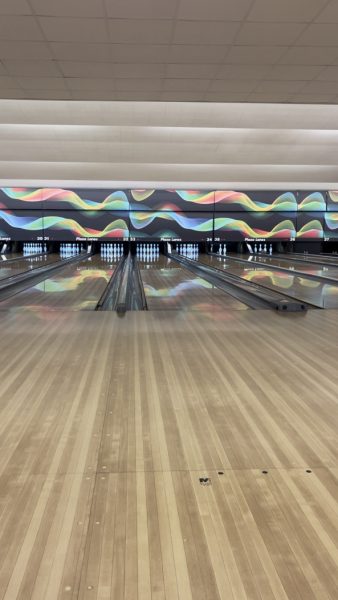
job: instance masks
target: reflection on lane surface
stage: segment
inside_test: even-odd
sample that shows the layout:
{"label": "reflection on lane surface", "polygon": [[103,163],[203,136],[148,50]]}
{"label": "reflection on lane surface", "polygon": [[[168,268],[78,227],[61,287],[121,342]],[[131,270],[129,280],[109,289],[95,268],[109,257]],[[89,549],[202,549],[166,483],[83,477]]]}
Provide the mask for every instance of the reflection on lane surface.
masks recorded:
{"label": "reflection on lane surface", "polygon": [[324,266],[307,263],[301,261],[289,260],[285,257],[272,257],[261,254],[255,255],[231,254],[227,257],[239,258],[246,261],[251,264],[258,262],[266,264],[267,266],[271,265],[281,267],[290,271],[300,271],[306,274],[314,275],[338,280],[338,267],[332,266]]}
{"label": "reflection on lane surface", "polygon": [[9,263],[5,261],[0,261],[0,280],[8,277],[13,276],[32,269],[50,264],[61,259],[56,253],[52,255],[47,255],[36,257],[27,257],[27,258]]}
{"label": "reflection on lane surface", "polygon": [[31,310],[45,309],[50,310],[66,309],[75,310],[93,310],[113,273],[117,262],[108,262],[98,256],[93,256],[68,267],[63,271],[8,299],[0,304],[0,309]]}
{"label": "reflection on lane surface", "polygon": [[161,256],[157,262],[143,263],[139,260],[139,265],[145,293],[149,310],[197,310],[206,313],[221,311],[227,308],[239,310],[247,309],[248,307],[225,293],[208,282],[184,269],[177,263],[169,258]]}
{"label": "reflection on lane surface", "polygon": [[338,255],[334,255],[328,256],[329,255],[311,254],[288,253],[286,254],[275,254],[274,256],[277,258],[288,258],[291,262],[291,259],[293,263],[295,260],[299,261],[303,263],[310,263],[322,265],[323,264],[329,266],[338,266]]}
{"label": "reflection on lane surface", "polygon": [[320,282],[320,281],[308,279],[299,275],[290,274],[284,271],[278,271],[260,266],[256,265],[248,266],[246,264],[233,261],[227,257],[218,257],[206,255],[201,255],[199,260],[209,265],[223,269],[225,271],[274,290],[283,292],[290,296],[303,301],[308,302],[322,308],[338,308],[338,285]]}

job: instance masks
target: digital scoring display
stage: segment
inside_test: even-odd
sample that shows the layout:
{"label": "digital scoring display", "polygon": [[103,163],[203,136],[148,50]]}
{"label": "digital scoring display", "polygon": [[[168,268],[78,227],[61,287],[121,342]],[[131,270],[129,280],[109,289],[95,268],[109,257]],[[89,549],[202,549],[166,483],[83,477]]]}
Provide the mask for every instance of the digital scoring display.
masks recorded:
{"label": "digital scoring display", "polygon": [[327,194],[327,210],[333,212],[338,212],[338,190],[334,191],[328,191]]}
{"label": "digital scoring display", "polygon": [[43,239],[43,218],[42,211],[20,210],[6,210],[0,209],[0,240],[3,241],[9,240],[16,241],[38,241]]}
{"label": "digital scoring display", "polygon": [[112,211],[129,211],[128,190],[96,189],[75,189],[53,188],[41,188],[39,191],[43,201],[44,210],[62,210],[101,211],[109,210]]}
{"label": "digital scoring display", "polygon": [[207,215],[202,212],[187,212],[141,211],[130,211],[130,240],[136,240],[193,241],[212,240],[213,232],[213,218],[212,213]]}
{"label": "digital scoring display", "polygon": [[130,190],[130,208],[134,211],[158,211],[173,212],[182,211],[186,212],[193,211],[207,211],[212,212],[214,208],[214,192],[206,190],[194,190],[146,189]]}
{"label": "digital scoring display", "polygon": [[320,240],[324,239],[324,228],[323,213],[315,212],[309,213],[298,213],[297,218],[297,240],[305,239],[312,240]]}
{"label": "digital scoring display", "polygon": [[338,212],[328,212],[324,214],[324,238],[327,240],[338,240]]}
{"label": "digital scoring display", "polygon": [[234,212],[243,211],[260,213],[261,212],[297,212],[297,200],[296,193],[288,191],[284,192],[280,191],[245,191],[233,191],[215,191],[215,212]]}
{"label": "digital scoring display", "polygon": [[94,211],[44,211],[44,236],[45,240],[58,241],[116,241],[128,239],[129,235],[129,224],[128,211],[104,211],[100,212]]}
{"label": "digital scoring display", "polygon": [[215,214],[214,223],[214,237],[215,241],[244,241],[267,240],[294,240],[296,236],[296,213],[269,213],[232,213],[226,212]]}
{"label": "digital scoring display", "polygon": [[302,191],[298,193],[298,211],[304,211],[315,212],[313,211],[326,212],[326,191]]}

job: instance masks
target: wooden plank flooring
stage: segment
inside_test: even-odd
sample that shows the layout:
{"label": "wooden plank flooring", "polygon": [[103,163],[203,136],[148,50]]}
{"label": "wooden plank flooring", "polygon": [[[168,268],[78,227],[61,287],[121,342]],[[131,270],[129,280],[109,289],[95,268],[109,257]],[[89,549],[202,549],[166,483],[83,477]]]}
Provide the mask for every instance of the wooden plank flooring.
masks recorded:
{"label": "wooden plank flooring", "polygon": [[[338,310],[279,316],[267,311],[228,311],[206,314],[174,312],[131,313],[122,318],[109,313],[75,312],[0,312],[1,350],[0,389],[0,600],[96,599],[107,600],[336,600],[338,587]],[[198,477],[209,477],[212,485],[202,486]]]}

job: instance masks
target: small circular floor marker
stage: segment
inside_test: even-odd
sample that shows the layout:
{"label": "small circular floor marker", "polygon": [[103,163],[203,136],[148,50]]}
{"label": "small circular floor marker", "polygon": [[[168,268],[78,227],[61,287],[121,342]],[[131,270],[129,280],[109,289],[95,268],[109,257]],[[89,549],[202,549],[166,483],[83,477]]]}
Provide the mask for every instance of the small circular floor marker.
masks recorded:
{"label": "small circular floor marker", "polygon": [[218,475],[224,475],[224,472],[222,471],[218,471]]}
{"label": "small circular floor marker", "polygon": [[310,469],[306,469],[306,473],[312,473],[312,470]]}
{"label": "small circular floor marker", "polygon": [[262,474],[268,474],[268,470],[262,470]]}

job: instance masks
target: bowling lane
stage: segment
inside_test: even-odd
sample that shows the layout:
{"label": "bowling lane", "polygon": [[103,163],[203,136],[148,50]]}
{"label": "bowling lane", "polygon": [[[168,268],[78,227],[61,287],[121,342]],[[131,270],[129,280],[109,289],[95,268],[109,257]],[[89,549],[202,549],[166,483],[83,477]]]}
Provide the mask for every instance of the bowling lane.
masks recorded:
{"label": "bowling lane", "polygon": [[115,269],[117,262],[109,262],[96,255],[69,266],[39,283],[0,303],[0,310],[30,311],[51,310],[94,310],[98,301]]}
{"label": "bowling lane", "polygon": [[317,280],[307,279],[304,277],[283,271],[278,271],[268,267],[231,261],[231,258],[206,255],[201,255],[199,261],[214,267],[218,267],[228,273],[236,275],[244,279],[264,286],[275,291],[287,294],[289,296],[299,300],[313,304],[321,308],[338,308],[338,285],[327,283],[323,283]]}
{"label": "bowling lane", "polygon": [[327,255],[313,254],[314,255],[308,254],[292,253],[282,254],[274,254],[274,258],[288,258],[292,262],[297,261],[303,263],[311,263],[321,265],[334,266],[338,266],[338,256],[331,255],[331,256]]}
{"label": "bowling lane", "polygon": [[315,265],[311,263],[307,263],[304,261],[288,260],[288,258],[280,255],[276,256],[267,256],[263,254],[253,255],[234,255],[230,254],[229,257],[235,256],[234,258],[246,259],[248,263],[252,264],[258,262],[278,267],[281,267],[285,269],[300,271],[306,274],[329,278],[338,280],[338,267],[333,266]]}
{"label": "bowling lane", "polygon": [[149,310],[181,310],[210,312],[224,311],[224,309],[239,310],[249,309],[247,306],[203,279],[183,268],[176,261],[160,255],[159,259],[153,262],[138,262],[142,279],[148,307]]}
{"label": "bowling lane", "polygon": [[32,269],[54,263],[60,259],[59,254],[50,254],[37,257],[23,257],[19,260],[13,262],[13,263],[1,260],[0,265],[0,280],[8,277],[13,276]]}

